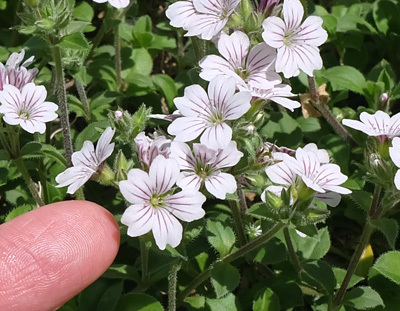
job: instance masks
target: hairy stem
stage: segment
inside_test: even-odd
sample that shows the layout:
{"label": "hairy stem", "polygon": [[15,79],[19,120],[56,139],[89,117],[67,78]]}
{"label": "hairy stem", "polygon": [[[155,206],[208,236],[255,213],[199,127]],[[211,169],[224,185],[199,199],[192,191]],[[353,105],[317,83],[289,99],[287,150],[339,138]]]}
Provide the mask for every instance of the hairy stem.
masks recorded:
{"label": "hairy stem", "polygon": [[247,244],[247,239],[246,235],[244,231],[243,223],[240,211],[239,210],[237,202],[233,200],[229,200],[229,204],[232,211],[234,221],[235,225],[235,230],[238,237],[240,247],[241,247]]}
{"label": "hairy stem", "polygon": [[75,78],[75,83],[76,89],[78,93],[80,99],[83,105],[83,106],[85,113],[86,118],[84,118],[88,121],[90,121],[91,113],[89,104],[85,89],[83,85],[76,79]]}
{"label": "hairy stem", "polygon": [[67,99],[63,67],[62,62],[61,49],[57,46],[53,44],[53,58],[55,63],[57,86],[57,95],[60,109],[61,113],[60,116],[61,124],[63,132],[63,136],[65,155],[68,167],[72,166],[71,156],[72,158],[73,149],[70,131]]}
{"label": "hairy stem", "polygon": [[316,86],[314,77],[308,76],[309,89],[310,95],[314,108],[318,110],[318,111],[326,120],[339,135],[353,147],[358,145],[357,144],[341,123],[340,124],[336,118],[329,109],[326,104],[319,101],[319,95]]}
{"label": "hairy stem", "polygon": [[176,298],[177,278],[177,274],[181,267],[181,262],[179,261],[171,266],[169,273],[168,280],[168,286],[169,284],[168,293],[168,311],[176,311]]}
{"label": "hairy stem", "polygon": [[[365,248],[369,242],[370,237],[373,231],[373,227],[370,221],[370,216],[368,216],[361,235],[359,243],[356,248],[351,259],[344,279],[334,299],[333,304],[333,310],[337,310],[340,309],[342,301],[348,287],[350,281],[356,269],[363,252]],[[380,186],[376,186],[374,192],[373,199],[371,204],[370,213],[374,214],[375,218],[377,218],[380,216],[375,214],[378,205],[381,188]]]}
{"label": "hairy stem", "polygon": [[27,169],[21,157],[19,155],[17,158],[13,160],[14,164],[16,165],[29,189],[33,197],[38,205],[41,206],[45,205],[45,204],[39,195],[36,185],[31,178]]}
{"label": "hairy stem", "polygon": [[[219,260],[220,262],[229,263],[236,259],[237,259],[245,255],[251,251],[259,247],[270,240],[278,232],[286,225],[283,223],[276,223],[269,231],[258,237],[236,251],[226,256]],[[201,284],[209,278],[212,266],[210,266],[189,283],[187,287],[181,293],[178,297],[178,305],[182,303],[185,298],[195,289]]]}
{"label": "hairy stem", "polygon": [[116,80],[116,91],[119,92],[121,91],[122,80],[121,71],[122,73],[121,54],[121,47],[120,28],[120,24],[117,24],[114,29],[114,40],[115,56],[115,60]]}

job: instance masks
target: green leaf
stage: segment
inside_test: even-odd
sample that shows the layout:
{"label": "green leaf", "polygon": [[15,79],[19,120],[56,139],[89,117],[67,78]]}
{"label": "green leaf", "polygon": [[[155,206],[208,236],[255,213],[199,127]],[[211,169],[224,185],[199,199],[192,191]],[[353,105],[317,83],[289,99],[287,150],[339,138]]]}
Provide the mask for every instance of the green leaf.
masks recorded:
{"label": "green leaf", "polygon": [[316,235],[309,237],[311,236],[302,237],[296,233],[294,229],[290,229],[290,233],[292,238],[295,245],[296,251],[301,254],[304,259],[319,259],[323,257],[329,250],[331,245],[328,228],[327,227],[320,229]]}
{"label": "green leaf", "polygon": [[109,287],[103,294],[97,305],[96,311],[114,311],[117,305],[121,295],[123,287],[123,282],[119,281]]}
{"label": "green leaf", "polygon": [[[339,288],[342,283],[344,279],[346,274],[346,270],[337,267],[333,267],[333,272],[335,276],[336,280],[336,289],[340,289]],[[364,279],[364,278],[354,274],[353,275],[350,280],[348,287],[349,288],[353,287],[354,286]]]}
{"label": "green leaf", "polygon": [[217,298],[220,298],[224,296],[228,293],[234,290],[239,284],[240,280],[240,276],[239,272],[236,268],[229,264],[221,262],[217,262],[219,263],[214,264],[210,273],[211,278],[211,282],[214,288]]}
{"label": "green leaf", "polygon": [[73,13],[73,17],[74,17],[79,20],[90,22],[91,22],[94,16],[94,11],[92,7],[89,3],[85,2],[82,2],[76,6]]}
{"label": "green leaf", "polygon": [[324,293],[332,296],[336,285],[336,280],[332,269],[329,264],[321,260],[316,261],[308,261],[302,264],[302,266],[307,273],[302,274],[302,279],[310,285],[317,288]]}
{"label": "green leaf", "polygon": [[203,296],[197,296],[193,297],[189,297],[185,298],[184,303],[184,304],[188,311],[201,311],[205,310],[205,297]]}
{"label": "green leaf", "polygon": [[395,243],[398,235],[399,227],[397,221],[393,219],[383,218],[379,218],[381,219],[373,219],[371,220],[371,224],[376,228],[383,233],[392,249],[395,249]]}
{"label": "green leaf", "polygon": [[144,48],[137,48],[133,49],[127,49],[122,52],[122,74],[123,78],[127,77],[130,74],[132,74],[132,72],[147,76],[152,72],[153,66],[153,60],[151,56],[148,51]]}
{"label": "green leaf", "polygon": [[26,144],[21,148],[21,154],[23,158],[37,158],[46,157],[56,161],[56,162],[60,164],[64,167],[67,167],[65,158],[63,156],[54,146],[46,144],[42,144],[38,142],[30,142]]}
{"label": "green leaf", "polygon": [[392,1],[380,0],[382,1],[375,1],[373,7],[373,16],[376,26],[381,33],[387,35],[389,30],[392,32],[400,33],[400,28],[399,17],[400,13],[398,5],[399,4]]}
{"label": "green leaf", "polygon": [[273,311],[277,311],[281,310],[279,300],[277,296],[271,289],[266,287],[259,291],[256,295],[254,300],[253,301],[253,311],[266,311],[264,310]]}
{"label": "green leaf", "polygon": [[32,210],[36,208],[36,206],[35,205],[25,204],[13,209],[9,212],[5,218],[4,222],[7,222],[15,218]]}
{"label": "green leaf", "polygon": [[123,311],[164,311],[162,305],[156,299],[149,295],[143,294],[131,293],[126,295],[121,298],[116,309],[114,310]]}
{"label": "green leaf", "polygon": [[363,74],[359,72],[356,68],[349,66],[337,66],[328,69],[321,75],[325,78],[330,82],[334,91],[341,90],[350,90],[357,93],[363,94],[364,92],[363,90],[365,86],[366,82]]}
{"label": "green leaf", "polygon": [[152,77],[152,81],[159,91],[161,91],[165,98],[169,107],[172,108],[174,107],[174,103],[173,101],[174,99],[177,95],[177,91],[175,83],[173,79],[166,75],[161,74],[157,75],[153,75]]}
{"label": "green leaf", "polygon": [[321,145],[324,149],[328,149],[332,154],[332,156],[335,161],[341,168],[341,172],[345,174],[347,173],[350,160],[350,149],[349,144],[344,141],[340,136],[336,135],[327,135],[321,139],[318,145]]}
{"label": "green leaf", "polygon": [[302,131],[307,133],[311,132],[315,132],[320,130],[321,129],[321,125],[318,118],[311,117],[307,118],[305,118],[302,116],[298,118],[297,121]]}
{"label": "green leaf", "polygon": [[206,307],[207,305],[209,311],[222,311],[220,310],[227,311],[240,311],[241,309],[240,304],[237,298],[231,293],[228,294],[228,295],[223,298],[217,299],[213,299],[207,298],[206,301]]}
{"label": "green leaf", "polygon": [[82,33],[78,32],[77,32],[70,35],[64,36],[61,40],[57,45],[60,47],[69,49],[82,50],[89,50],[90,46],[85,37]]}
{"label": "green leaf", "polygon": [[400,268],[399,270],[400,262],[400,252],[398,251],[390,251],[380,256],[373,266],[372,268],[387,278],[396,283],[400,285]]}
{"label": "green leaf", "polygon": [[225,226],[220,222],[216,221],[208,220],[207,225],[207,237],[210,244],[220,253],[220,257],[224,257],[230,253],[236,241],[234,232],[229,226]]}
{"label": "green leaf", "polygon": [[252,252],[253,256],[252,256],[254,261],[266,264],[275,264],[281,262],[287,258],[286,253],[286,248],[283,242],[274,236],[273,238],[258,249]]}
{"label": "green leaf", "polygon": [[116,279],[131,280],[136,281],[134,282],[140,283],[141,278],[139,273],[135,267],[129,265],[123,264],[114,264],[106,270],[102,276],[106,278]]}
{"label": "green leaf", "polygon": [[368,192],[360,190],[354,190],[349,196],[356,206],[362,209],[367,212],[368,212],[371,206],[372,199],[372,195]]}
{"label": "green leaf", "polygon": [[304,302],[303,301],[303,295],[302,291],[298,285],[293,281],[282,281],[282,279],[277,278],[276,281],[271,284],[270,287],[273,291],[278,297],[280,302],[281,310],[287,310],[297,306],[303,306]]}
{"label": "green leaf", "polygon": [[151,18],[147,15],[143,15],[145,16],[141,16],[137,21],[134,27],[134,31],[140,33],[151,32],[152,30],[152,23]]}
{"label": "green leaf", "polygon": [[351,289],[344,297],[343,304],[349,306],[350,306],[358,310],[365,310],[379,306],[384,306],[383,300],[377,292],[370,287],[359,287]]}

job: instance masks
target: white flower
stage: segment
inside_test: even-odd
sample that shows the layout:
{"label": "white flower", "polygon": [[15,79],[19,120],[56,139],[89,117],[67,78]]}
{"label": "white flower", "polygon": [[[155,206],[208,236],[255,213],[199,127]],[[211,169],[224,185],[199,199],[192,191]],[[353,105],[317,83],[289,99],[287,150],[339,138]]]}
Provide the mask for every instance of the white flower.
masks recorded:
{"label": "white flower", "polygon": [[222,76],[218,76],[210,82],[208,88],[208,94],[198,85],[193,85],[185,88],[184,97],[175,98],[174,102],[182,116],[174,120],[168,128],[168,133],[176,136],[175,140],[185,142],[192,141],[201,134],[200,142],[210,148],[215,149],[222,149],[229,145],[232,137],[232,130],[226,123],[226,121],[235,120],[239,118],[249,110],[251,97],[250,92],[239,92],[235,94],[235,80],[232,78],[226,78]]}
{"label": "white flower", "polygon": [[95,2],[99,3],[103,3],[107,2],[112,6],[118,9],[124,8],[128,6],[130,1],[128,0],[92,0]]}
{"label": "white flower", "polygon": [[21,63],[25,55],[25,51],[22,49],[20,53],[12,53],[7,61],[5,66],[0,62],[0,90],[3,90],[3,86],[6,84],[10,84],[16,87],[21,90],[26,84],[30,83],[37,74],[39,69],[34,68],[29,70],[25,69],[33,62],[34,56],[33,56],[28,59],[21,65]]}
{"label": "white flower", "polygon": [[46,102],[47,92],[44,86],[37,86],[33,83],[28,83],[23,87],[21,91],[13,85],[7,84],[3,86],[3,91],[0,92],[0,101],[2,105],[0,107],[0,113],[3,114],[3,119],[7,124],[14,125],[20,125],[25,130],[30,133],[40,132],[42,135],[46,129],[45,122],[52,121],[57,118],[56,112],[59,107],[55,104],[50,102]]}
{"label": "white flower", "polygon": [[279,195],[283,187],[287,188],[293,184],[296,188],[301,180],[308,188],[316,191],[314,198],[322,201],[331,206],[337,206],[340,201],[340,194],[351,194],[350,190],[339,186],[347,180],[347,176],[341,173],[338,165],[329,163],[329,157],[326,151],[322,149],[318,149],[315,144],[310,144],[303,148],[298,148],[294,158],[286,154],[282,154],[282,161],[265,169],[267,175],[272,182],[283,186],[282,187],[276,186],[269,187],[265,190]]}
{"label": "white flower", "polygon": [[171,140],[167,139],[163,136],[158,136],[154,138],[154,140],[146,136],[144,132],[140,132],[134,140],[137,146],[139,154],[139,160],[143,163],[148,167],[150,167],[152,162],[158,155],[162,155],[167,158],[169,157]]}
{"label": "white flower", "polygon": [[235,178],[230,174],[221,172],[221,169],[234,166],[238,163],[243,153],[237,150],[236,142],[231,141],[226,148],[217,150],[210,149],[206,146],[201,144],[193,144],[193,154],[187,144],[174,141],[171,145],[171,156],[177,160],[182,170],[177,185],[183,189],[192,188],[199,190],[202,183],[204,183],[207,190],[209,192],[219,199],[225,199],[227,193],[235,193],[237,186]]}
{"label": "white flower", "polygon": [[345,119],[342,121],[343,125],[347,126],[352,128],[363,132],[370,136],[377,137],[381,143],[385,141],[388,137],[390,139],[397,136],[400,136],[400,113],[395,114],[391,118],[387,113],[378,110],[375,114],[372,115],[366,112],[362,112],[360,115],[361,122],[359,121],[349,119]]}
{"label": "white flower", "polygon": [[273,86],[269,89],[252,88],[248,89],[250,90],[253,96],[266,100],[270,100],[292,111],[296,108],[298,108],[301,106],[299,102],[290,99],[287,97],[293,97],[297,95],[291,92],[291,86],[284,84],[278,84]]}
{"label": "white flower", "polygon": [[204,40],[209,40],[218,34],[226,24],[230,15],[231,15],[241,0],[189,0],[187,1],[178,1],[169,6],[166,12],[166,16],[171,20],[170,24],[174,27],[181,27],[188,31],[184,36],[198,36]]}
{"label": "white flower", "polygon": [[99,139],[95,150],[92,141],[85,141],[81,150],[73,153],[72,156],[72,162],[73,166],[60,173],[55,179],[58,184],[56,187],[62,187],[69,186],[67,192],[73,194],[91,178],[95,174],[101,169],[103,162],[113,153],[115,143],[110,143],[115,132],[109,126],[103,133]]}
{"label": "white flower", "polygon": [[128,180],[119,182],[120,190],[126,200],[132,204],[124,212],[120,222],[128,226],[128,235],[134,237],[143,235],[152,230],[157,245],[162,251],[168,244],[175,248],[180,244],[182,237],[182,226],[176,218],[188,222],[202,218],[206,214],[201,205],[207,200],[204,195],[194,189],[186,189],[172,195],[170,191],[179,177],[179,166],[175,159],[165,159],[161,154],[153,161],[148,173],[138,169],[133,169],[128,172]]}
{"label": "white flower", "polygon": [[[399,137],[395,137],[392,141],[392,147],[389,147],[389,151],[390,157],[395,165],[400,168],[400,139]],[[394,180],[395,185],[398,190],[400,190],[400,171],[399,169],[396,173]]]}
{"label": "white flower", "polygon": [[263,24],[264,31],[262,35],[265,42],[272,47],[277,48],[277,58],[275,67],[277,72],[282,72],[286,78],[299,75],[299,69],[303,70],[307,75],[313,76],[313,70],[318,70],[322,68],[322,60],[319,54],[318,46],[322,45],[327,40],[327,32],[321,26],[323,21],[320,17],[314,16],[308,16],[302,24],[301,23],[304,13],[303,6],[299,0],[284,0],[283,7],[283,19],[273,16],[266,19]]}
{"label": "white flower", "polygon": [[202,70],[199,76],[208,82],[216,76],[221,74],[235,79],[236,83],[243,88],[251,87],[264,88],[269,88],[281,82],[281,78],[277,73],[273,71],[273,67],[276,56],[275,50],[264,43],[261,43],[250,49],[250,41],[247,35],[240,31],[236,31],[230,35],[228,35],[222,32],[217,44],[219,53],[223,56],[211,55],[206,56],[198,63]]}

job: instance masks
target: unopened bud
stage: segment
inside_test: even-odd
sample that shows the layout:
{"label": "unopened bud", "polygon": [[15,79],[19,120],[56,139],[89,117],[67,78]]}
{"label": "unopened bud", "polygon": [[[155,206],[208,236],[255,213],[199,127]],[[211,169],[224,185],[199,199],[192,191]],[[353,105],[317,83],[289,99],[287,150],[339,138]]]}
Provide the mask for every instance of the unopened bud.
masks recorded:
{"label": "unopened bud", "polygon": [[273,193],[269,191],[266,191],[265,194],[265,201],[269,207],[273,209],[274,210],[278,210],[282,208],[284,204],[283,205],[283,201],[280,197]]}
{"label": "unopened bud", "polygon": [[122,119],[123,115],[123,112],[119,110],[117,110],[114,112],[114,116],[117,121],[121,121],[123,118]]}
{"label": "unopened bud", "polygon": [[382,93],[379,98],[379,103],[382,105],[386,104],[387,100],[388,102],[389,97],[387,93]]}

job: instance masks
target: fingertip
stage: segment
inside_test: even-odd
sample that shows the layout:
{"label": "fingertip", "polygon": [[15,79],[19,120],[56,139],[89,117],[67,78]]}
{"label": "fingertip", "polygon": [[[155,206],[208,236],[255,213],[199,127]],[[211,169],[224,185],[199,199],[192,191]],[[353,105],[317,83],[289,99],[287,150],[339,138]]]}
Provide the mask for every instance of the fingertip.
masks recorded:
{"label": "fingertip", "polygon": [[0,226],[0,251],[1,255],[0,266],[0,310],[54,310],[77,294],[103,274],[113,261],[118,251],[120,238],[118,225],[113,215],[102,207],[94,203],[86,201],[64,201],[41,207],[14,219]]}

